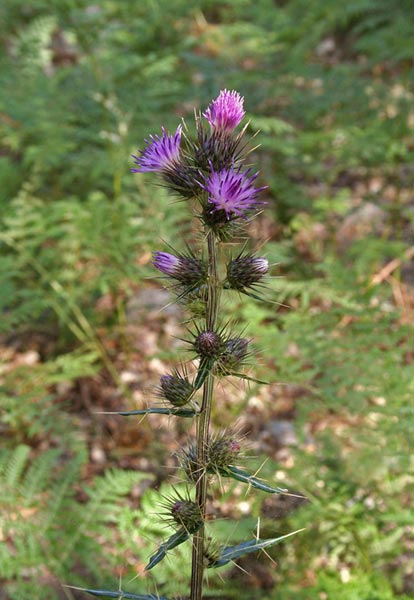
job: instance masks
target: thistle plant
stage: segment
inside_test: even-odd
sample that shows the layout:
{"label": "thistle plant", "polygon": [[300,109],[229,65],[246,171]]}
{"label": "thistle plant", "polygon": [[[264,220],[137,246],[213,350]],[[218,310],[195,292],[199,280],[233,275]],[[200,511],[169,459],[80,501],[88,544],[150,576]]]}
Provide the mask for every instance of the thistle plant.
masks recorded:
{"label": "thistle plant", "polygon": [[[177,491],[164,502],[164,517],[175,529],[175,533],[160,545],[150,558],[146,569],[151,570],[174,548],[190,539],[192,543],[192,570],[190,586],[190,600],[202,600],[205,569],[221,567],[243,555],[273,546],[293,533],[266,540],[255,538],[234,546],[223,547],[206,534],[206,503],[209,485],[223,478],[231,478],[270,494],[286,493],[284,489],[272,487],[240,467],[243,441],[232,431],[211,432],[211,415],[216,382],[230,376],[247,380],[252,378],[243,371],[252,352],[251,341],[235,330],[237,325],[222,321],[220,306],[222,294],[238,292],[262,301],[259,291],[270,268],[266,258],[246,249],[246,225],[259,214],[265,202],[260,198],[265,186],[257,186],[258,173],[244,167],[250,144],[246,138],[247,126],[237,131],[245,115],[244,100],[238,92],[223,90],[204,112],[195,115],[195,135],[191,135],[184,122],[172,134],[162,128],[161,135],[150,135],[143,150],[134,156],[134,173],[155,172],[170,192],[188,204],[190,214],[199,222],[200,241],[197,248],[187,248],[185,252],[157,250],[153,252],[153,265],[167,281],[172,292],[188,313],[187,348],[191,355],[192,371],[184,364],[161,376],[157,393],[164,405],[120,413],[130,415],[157,413],[196,420],[196,437],[177,454],[187,487],[185,495]],[[155,598],[155,596],[97,590],[84,590],[96,596],[135,598]],[[242,247],[235,256],[228,255],[229,242],[233,248],[238,242]],[[196,374],[190,378],[189,371]]]}

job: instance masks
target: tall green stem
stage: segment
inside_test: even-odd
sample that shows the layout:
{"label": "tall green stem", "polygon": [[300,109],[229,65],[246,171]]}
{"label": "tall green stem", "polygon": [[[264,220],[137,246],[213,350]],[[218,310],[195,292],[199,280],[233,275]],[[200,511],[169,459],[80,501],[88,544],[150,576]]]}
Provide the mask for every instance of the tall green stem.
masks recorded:
{"label": "tall green stem", "polygon": [[[217,265],[218,261],[218,245],[213,233],[209,232],[207,236],[209,275],[206,321],[207,331],[215,331],[220,298],[220,290]],[[206,463],[206,453],[214,386],[214,375],[210,372],[203,386],[203,393],[202,406],[197,422],[197,464],[202,465]],[[204,563],[203,556],[205,535],[204,526],[193,537],[192,569],[191,582],[191,593],[190,600],[202,600]],[[207,476],[204,470],[196,482],[196,499],[204,520],[206,512]]]}

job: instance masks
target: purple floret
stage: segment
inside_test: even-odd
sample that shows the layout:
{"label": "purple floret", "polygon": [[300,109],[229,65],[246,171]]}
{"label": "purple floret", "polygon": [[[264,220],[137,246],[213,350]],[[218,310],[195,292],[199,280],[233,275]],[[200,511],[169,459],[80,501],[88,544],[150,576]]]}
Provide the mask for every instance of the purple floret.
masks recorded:
{"label": "purple floret", "polygon": [[174,135],[168,133],[162,127],[162,135],[150,135],[148,139],[144,139],[147,145],[145,149],[140,152],[141,156],[132,155],[135,163],[140,168],[132,168],[131,172],[156,172],[171,169],[179,163],[181,137],[182,129],[180,124]]}
{"label": "purple floret", "polygon": [[238,92],[234,91],[223,90],[216,99],[211,102],[207,109],[203,114],[214,130],[224,132],[228,132],[234,130],[243,118],[245,114],[243,107],[244,99]]}
{"label": "purple floret", "polygon": [[212,170],[210,174],[201,185],[208,193],[208,202],[213,205],[213,212],[222,210],[226,212],[227,219],[234,217],[246,217],[247,213],[265,202],[257,201],[258,194],[266,187],[255,188],[253,182],[257,178],[258,174],[249,175],[249,170],[243,172],[239,170],[231,169],[224,169],[216,172]]}
{"label": "purple floret", "polygon": [[179,269],[180,265],[180,259],[174,255],[164,252],[154,252],[153,265],[159,270],[165,274],[174,277],[177,273]]}

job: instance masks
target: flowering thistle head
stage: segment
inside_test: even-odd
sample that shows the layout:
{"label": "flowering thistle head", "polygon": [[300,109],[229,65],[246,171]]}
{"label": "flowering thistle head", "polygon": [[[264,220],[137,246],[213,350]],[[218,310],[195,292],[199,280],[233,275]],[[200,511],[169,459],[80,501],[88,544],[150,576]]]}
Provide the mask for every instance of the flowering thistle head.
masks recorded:
{"label": "flowering thistle head", "polygon": [[141,156],[133,155],[134,162],[140,167],[131,169],[132,172],[160,172],[172,170],[179,164],[180,154],[181,135],[182,131],[181,125],[179,125],[174,135],[168,133],[162,127],[162,135],[150,135],[149,139],[145,139],[146,144],[146,148],[140,152]]}
{"label": "flowering thistle head", "polygon": [[[213,224],[215,220],[224,221],[228,221],[240,217],[245,219],[249,213],[263,203],[257,200],[259,193],[266,187],[256,188],[253,184],[259,173],[250,175],[250,169],[244,172],[239,169],[230,168],[217,171],[212,169],[210,173],[200,185],[208,194],[208,204],[205,208],[203,215],[203,220],[209,224]],[[207,221],[210,215],[210,223]],[[217,213],[215,217],[213,213]]]}
{"label": "flowering thistle head", "polygon": [[236,258],[228,263],[227,268],[227,277],[225,285],[228,289],[233,289],[242,291],[246,288],[253,287],[267,274],[269,267],[268,261],[263,257],[254,256],[253,254],[249,254],[245,255],[240,255]]}
{"label": "flowering thistle head", "polygon": [[168,374],[161,376],[160,381],[159,395],[175,407],[181,407],[188,403],[193,395],[194,391],[193,385],[189,382],[188,377],[180,375],[177,370],[172,374]]}
{"label": "flowering thistle head", "polygon": [[233,464],[239,455],[241,448],[240,442],[236,437],[223,432],[222,434],[215,439],[210,440],[207,450],[208,472],[217,472]]}
{"label": "flowering thistle head", "polygon": [[207,268],[204,262],[198,259],[192,254],[187,255],[181,254],[175,255],[165,252],[157,251],[153,253],[153,265],[164,274],[178,281],[185,286],[191,289],[204,283],[207,278]]}
{"label": "flowering thistle head", "polygon": [[240,367],[248,355],[248,348],[249,340],[245,338],[237,337],[227,339],[225,344],[225,348],[220,358],[216,368],[219,374],[224,375],[229,375],[235,369]]}
{"label": "flowering thistle head", "polygon": [[209,123],[213,130],[220,132],[231,132],[236,128],[246,114],[243,107],[244,99],[238,92],[234,91],[222,90],[217,98],[211,102],[207,109],[203,114]]}

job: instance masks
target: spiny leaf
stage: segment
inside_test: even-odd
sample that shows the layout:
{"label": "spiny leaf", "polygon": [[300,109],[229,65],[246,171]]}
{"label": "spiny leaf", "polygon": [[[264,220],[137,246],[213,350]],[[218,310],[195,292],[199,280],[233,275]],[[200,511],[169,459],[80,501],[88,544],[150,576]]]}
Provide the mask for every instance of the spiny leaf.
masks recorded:
{"label": "spiny leaf", "polygon": [[230,376],[234,376],[239,378],[242,379],[263,385],[267,385],[270,383],[269,382],[251,377],[245,374],[236,372],[228,372],[227,375]]}
{"label": "spiny leaf", "polygon": [[243,542],[235,546],[226,547],[222,550],[218,559],[215,563],[210,566],[213,568],[217,568],[225,565],[232,561],[233,561],[242,556],[273,546],[291,536],[303,531],[305,529],[301,529],[279,537],[262,540],[263,539],[255,539],[245,542]]}
{"label": "spiny leaf", "polygon": [[194,417],[197,413],[194,409],[180,408],[170,408],[154,407],[150,407],[146,409],[135,410],[131,411],[122,411],[111,413],[112,414],[117,414],[123,416],[143,415],[150,414],[160,414],[176,416],[185,417]]}
{"label": "spiny leaf", "polygon": [[223,476],[232,478],[238,481],[246,483],[259,490],[274,494],[280,494],[286,492],[286,489],[280,488],[274,488],[263,482],[258,479],[252,475],[234,466],[229,466],[224,469],[220,469],[219,473]]}
{"label": "spiny leaf", "polygon": [[148,564],[145,568],[146,570],[150,570],[164,558],[166,557],[167,551],[172,549],[176,547],[186,541],[190,536],[190,534],[185,529],[181,529],[171,536],[166,542],[162,543],[154,555],[150,559]]}
{"label": "spiny leaf", "polygon": [[134,594],[122,591],[122,590],[117,591],[101,590],[90,589],[86,588],[82,588],[71,586],[64,586],[74,589],[85,592],[94,596],[102,597],[115,598],[119,600],[123,599],[140,600],[168,600],[167,598],[152,594]]}

